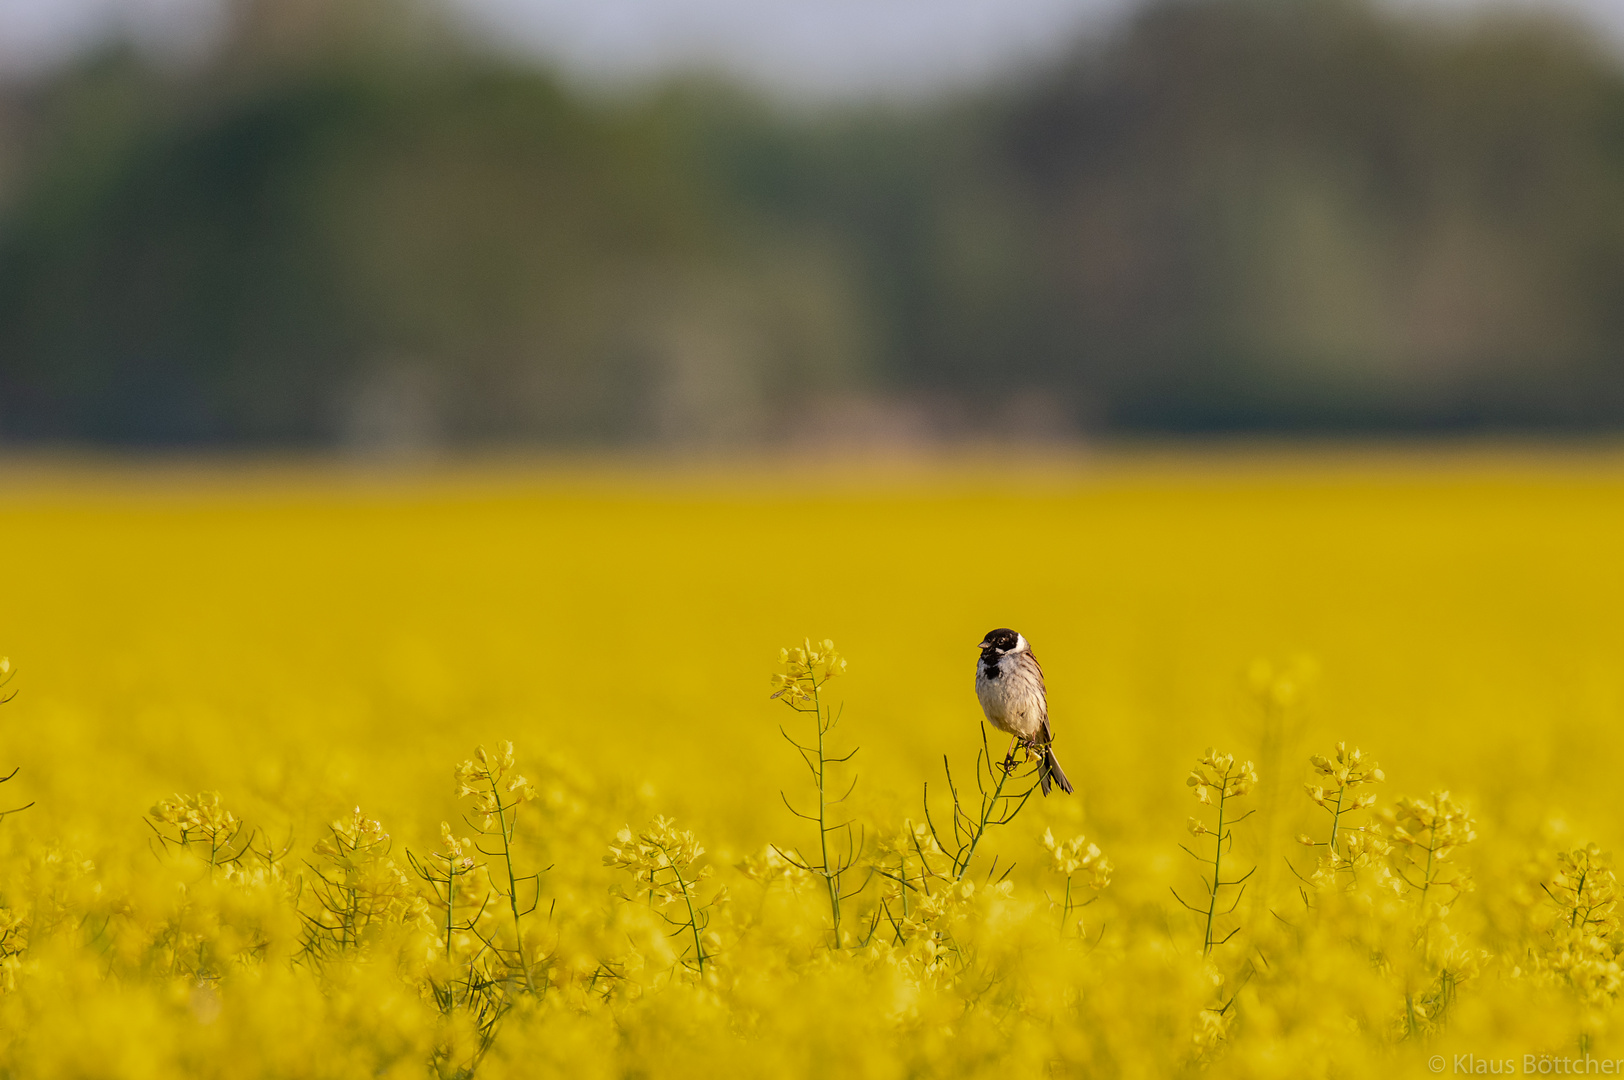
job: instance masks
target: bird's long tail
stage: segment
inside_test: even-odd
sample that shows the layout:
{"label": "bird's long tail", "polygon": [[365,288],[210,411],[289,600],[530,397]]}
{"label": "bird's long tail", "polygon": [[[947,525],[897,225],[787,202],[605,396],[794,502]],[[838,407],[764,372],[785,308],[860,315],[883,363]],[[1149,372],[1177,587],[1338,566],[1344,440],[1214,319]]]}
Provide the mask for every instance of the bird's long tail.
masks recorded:
{"label": "bird's long tail", "polygon": [[1039,767],[1039,777],[1042,794],[1048,796],[1052,783],[1057,783],[1063,793],[1069,794],[1073,793],[1073,786],[1061,768],[1051,746],[1046,744],[1042,749],[1042,757]]}

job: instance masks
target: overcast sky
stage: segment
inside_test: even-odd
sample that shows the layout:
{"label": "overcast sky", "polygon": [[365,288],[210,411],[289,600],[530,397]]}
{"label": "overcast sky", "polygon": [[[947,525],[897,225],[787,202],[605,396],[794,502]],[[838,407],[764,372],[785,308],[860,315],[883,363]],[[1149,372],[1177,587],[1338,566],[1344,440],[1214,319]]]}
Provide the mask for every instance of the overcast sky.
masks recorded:
{"label": "overcast sky", "polygon": [[[880,91],[915,93],[966,82],[1041,59],[1083,30],[1107,25],[1137,0],[446,0],[477,27],[505,46],[546,56],[585,77],[613,80],[643,77],[680,67],[720,67],[791,93],[858,94]],[[114,32],[127,32],[159,48],[185,50],[207,42],[214,27],[218,0],[0,0],[0,65],[11,69],[43,67]],[[1390,0],[1426,9],[1470,10],[1498,2],[1579,11],[1624,45],[1624,0]]]}

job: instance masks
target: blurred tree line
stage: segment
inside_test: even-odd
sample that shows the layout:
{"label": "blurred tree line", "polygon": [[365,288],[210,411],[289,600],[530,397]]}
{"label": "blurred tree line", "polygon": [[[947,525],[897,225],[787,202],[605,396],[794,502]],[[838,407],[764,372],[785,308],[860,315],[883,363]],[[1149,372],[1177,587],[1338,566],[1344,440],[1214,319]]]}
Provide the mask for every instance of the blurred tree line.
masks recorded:
{"label": "blurred tree line", "polygon": [[676,80],[652,91],[592,94],[461,39],[426,10],[391,1],[264,0],[237,5],[231,32],[206,61],[177,64],[118,47],[0,92],[0,439],[158,444],[720,443],[883,430],[1043,438],[1078,431],[1294,428],[1603,427],[1624,420],[1624,68],[1576,27],[1523,16],[1434,24],[1352,0],[1163,0],[1042,72],[923,105],[782,106],[713,80]]}

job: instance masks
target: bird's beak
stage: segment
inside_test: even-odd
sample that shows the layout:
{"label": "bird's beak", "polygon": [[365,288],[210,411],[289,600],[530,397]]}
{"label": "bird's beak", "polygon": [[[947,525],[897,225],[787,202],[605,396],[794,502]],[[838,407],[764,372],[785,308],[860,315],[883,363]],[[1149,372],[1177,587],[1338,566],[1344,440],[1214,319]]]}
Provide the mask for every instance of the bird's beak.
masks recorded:
{"label": "bird's beak", "polygon": [[988,640],[984,640],[976,646],[979,649],[984,650],[990,647]]}

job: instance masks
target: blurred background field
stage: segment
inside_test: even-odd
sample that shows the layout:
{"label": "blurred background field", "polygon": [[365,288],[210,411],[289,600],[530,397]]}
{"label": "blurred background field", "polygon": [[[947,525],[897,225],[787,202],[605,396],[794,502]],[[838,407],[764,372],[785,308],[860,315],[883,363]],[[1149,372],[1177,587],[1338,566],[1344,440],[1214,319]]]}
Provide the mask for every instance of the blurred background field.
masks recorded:
{"label": "blurred background field", "polygon": [[1186,761],[1214,742],[1260,756],[1264,731],[1245,679],[1253,660],[1313,657],[1322,673],[1271,776],[1294,807],[1302,757],[1344,738],[1380,757],[1396,791],[1454,790],[1475,809],[1488,845],[1555,827],[1608,844],[1618,833],[1612,802],[1624,685],[1619,666],[1624,463],[1615,453],[1414,455],[1354,451],[1288,459],[1267,452],[1200,458],[1148,453],[1026,460],[1009,469],[966,463],[757,467],[511,466],[395,475],[301,467],[265,470],[246,484],[237,470],[41,469],[4,490],[7,643],[27,692],[7,711],[3,754],[25,770],[18,785],[88,837],[140,836],[140,812],[168,792],[218,788],[274,831],[307,834],[355,802],[426,842],[452,810],[447,762],[503,737],[591,777],[628,817],[648,805],[702,826],[715,846],[746,853],[792,826],[776,795],[800,782],[767,692],[779,645],[828,635],[851,659],[843,735],[860,745],[862,812],[917,817],[922,783],[939,781],[942,754],[966,760],[979,738],[970,669],[983,631],[1010,624],[1032,637],[1048,670],[1061,753],[1080,794],[1035,805],[1012,853],[1027,861],[1044,824],[1080,826],[1118,858],[1120,889],[1161,895],[1183,821]]}

